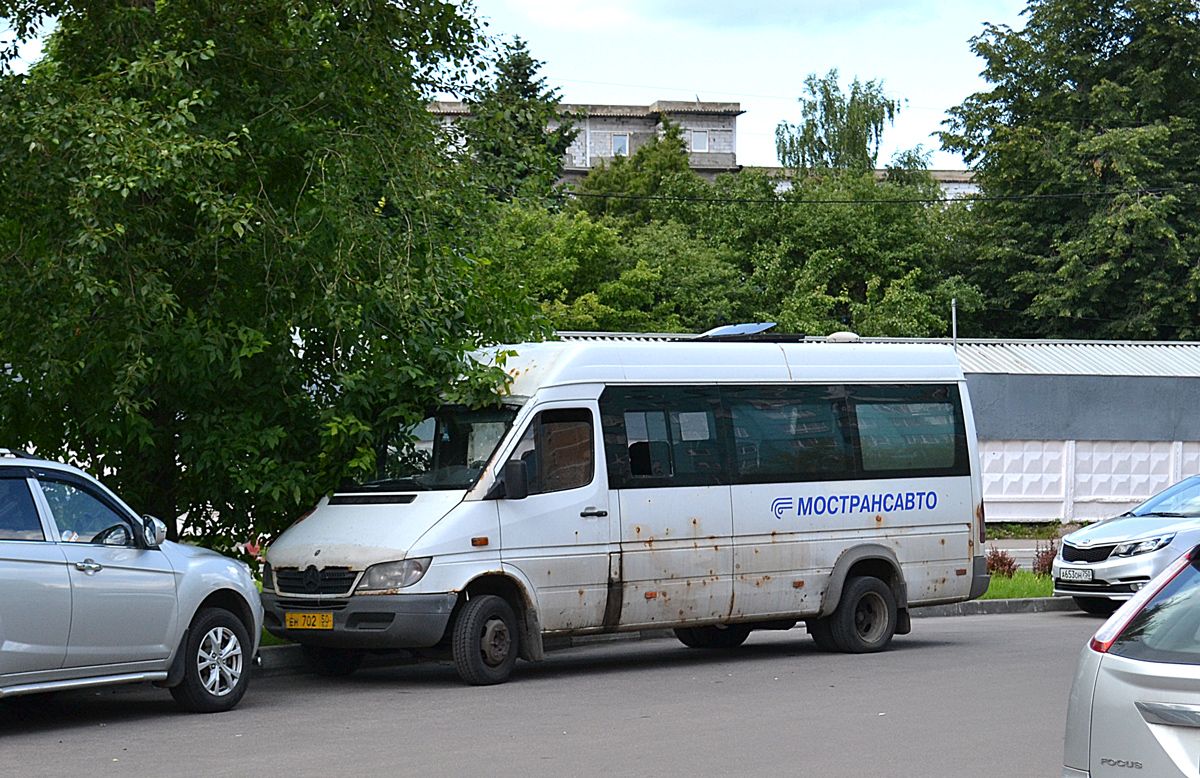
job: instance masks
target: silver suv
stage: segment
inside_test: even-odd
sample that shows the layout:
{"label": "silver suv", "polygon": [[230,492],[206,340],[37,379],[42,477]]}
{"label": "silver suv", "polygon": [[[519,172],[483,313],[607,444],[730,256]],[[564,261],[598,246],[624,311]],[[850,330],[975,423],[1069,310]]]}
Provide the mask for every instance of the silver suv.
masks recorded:
{"label": "silver suv", "polygon": [[168,689],[182,708],[203,713],[232,709],[245,693],[262,626],[262,610],[255,584],[246,565],[208,550],[167,541],[164,523],[152,517],[141,517],[95,479],[73,467],[0,448],[0,650],[0,697],[148,680]]}

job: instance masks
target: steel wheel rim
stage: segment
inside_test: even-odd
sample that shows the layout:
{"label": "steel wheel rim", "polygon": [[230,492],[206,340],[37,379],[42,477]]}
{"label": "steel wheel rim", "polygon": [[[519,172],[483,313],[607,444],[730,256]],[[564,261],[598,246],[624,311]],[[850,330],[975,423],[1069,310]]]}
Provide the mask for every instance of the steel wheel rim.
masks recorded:
{"label": "steel wheel rim", "polygon": [[854,613],[855,628],[860,638],[869,643],[875,642],[882,638],[887,627],[888,615],[886,603],[883,597],[877,592],[868,592],[858,601]]}
{"label": "steel wheel rim", "polygon": [[243,672],[243,656],[241,644],[234,631],[220,625],[209,630],[200,642],[197,660],[198,673],[202,685],[207,692],[216,697],[222,697],[232,693],[238,684]]}
{"label": "steel wheel rim", "polygon": [[481,639],[481,650],[485,663],[493,667],[500,665],[507,659],[511,648],[511,636],[507,625],[500,617],[494,617],[485,621]]}

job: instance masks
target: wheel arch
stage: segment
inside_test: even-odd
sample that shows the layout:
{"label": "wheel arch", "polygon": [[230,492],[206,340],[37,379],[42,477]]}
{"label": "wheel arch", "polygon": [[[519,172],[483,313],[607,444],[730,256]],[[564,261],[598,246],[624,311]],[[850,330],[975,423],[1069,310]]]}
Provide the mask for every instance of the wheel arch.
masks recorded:
{"label": "wheel arch", "polygon": [[209,593],[199,604],[193,612],[189,621],[189,626],[195,619],[197,614],[205,608],[219,608],[229,611],[242,623],[253,644],[257,645],[259,635],[255,635],[255,621],[253,611],[250,605],[241,594],[232,589],[222,588]]}
{"label": "wheel arch", "polygon": [[183,681],[185,669],[185,651],[191,631],[191,626],[200,612],[207,608],[219,608],[232,613],[245,628],[252,645],[257,648],[260,637],[255,631],[255,623],[253,610],[240,593],[233,589],[221,588],[213,591],[204,597],[191,613],[186,626],[182,631],[170,665],[167,678],[156,685],[166,688],[174,688]]}
{"label": "wheel arch", "polygon": [[[832,614],[839,604],[845,583],[848,579],[858,576],[872,576],[884,581],[890,588],[896,601],[897,610],[907,615],[907,587],[898,558],[892,550],[882,545],[867,544],[853,547],[844,551],[835,564],[823,596],[820,611],[822,617]],[[907,618],[902,617],[902,624]]]}
{"label": "wheel arch", "polygon": [[519,630],[519,656],[528,661],[539,661],[545,658],[537,605],[530,588],[513,576],[505,572],[486,572],[471,580],[459,593],[447,630],[452,631],[456,617],[463,604],[471,598],[487,594],[496,595],[507,601],[517,615]]}

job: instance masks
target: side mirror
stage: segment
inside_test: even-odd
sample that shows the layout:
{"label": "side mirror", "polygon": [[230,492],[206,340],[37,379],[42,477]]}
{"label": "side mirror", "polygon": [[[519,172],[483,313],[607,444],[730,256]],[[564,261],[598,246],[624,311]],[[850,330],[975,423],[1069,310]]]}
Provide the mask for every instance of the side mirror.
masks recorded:
{"label": "side mirror", "polygon": [[152,516],[147,515],[143,517],[143,536],[146,545],[151,548],[158,548],[167,538],[167,527],[165,523],[159,519]]}
{"label": "side mirror", "polygon": [[503,473],[505,488],[505,498],[517,500],[525,499],[528,495],[529,484],[527,463],[519,458],[505,462]]}

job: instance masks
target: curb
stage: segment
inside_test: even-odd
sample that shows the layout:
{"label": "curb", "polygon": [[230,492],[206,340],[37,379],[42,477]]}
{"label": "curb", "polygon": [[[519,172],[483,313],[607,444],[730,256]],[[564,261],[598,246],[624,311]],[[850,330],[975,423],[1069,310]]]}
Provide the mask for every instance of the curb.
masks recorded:
{"label": "curb", "polygon": [[[914,618],[1010,614],[1072,611],[1077,608],[1069,596],[1041,598],[978,600],[942,605],[913,608],[909,614]],[[262,646],[259,650],[260,663],[252,668],[252,678],[311,673],[299,645]],[[648,640],[675,639],[672,629],[652,629],[639,631],[547,639],[543,648],[548,652],[599,644]],[[378,663],[372,661],[369,666],[387,666],[398,664],[396,660],[381,659]],[[415,661],[408,658],[399,663]]]}
{"label": "curb", "polygon": [[977,600],[941,605],[914,608],[909,611],[912,618],[950,616],[960,616],[1037,613],[1078,610],[1070,596],[1053,596],[1055,597]]}

